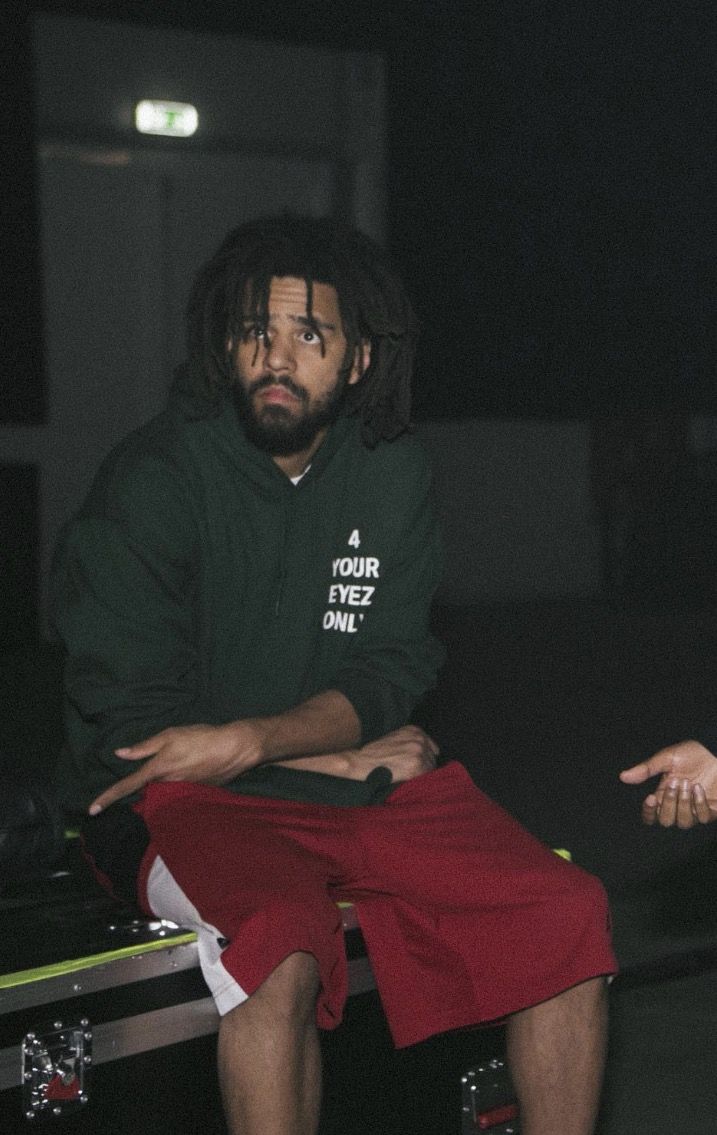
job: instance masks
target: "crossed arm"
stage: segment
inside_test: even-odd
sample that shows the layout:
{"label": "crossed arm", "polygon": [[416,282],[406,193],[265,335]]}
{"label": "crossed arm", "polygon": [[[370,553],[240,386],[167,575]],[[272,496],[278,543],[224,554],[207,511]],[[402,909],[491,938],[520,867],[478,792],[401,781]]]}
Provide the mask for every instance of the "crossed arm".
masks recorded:
{"label": "crossed arm", "polygon": [[247,719],[217,726],[200,724],[171,727],[132,745],[114,750],[117,756],[129,762],[143,760],[142,766],[116,782],[93,801],[89,809],[91,815],[159,780],[185,780],[215,784],[227,783],[252,767],[268,762],[355,779],[364,779],[372,769],[380,765],[389,768],[395,782],[411,779],[435,767],[439,747],[417,726],[406,726],[359,748],[360,724],[352,705],[340,691],[328,690],[281,714],[269,717]]}
{"label": "crossed arm", "polygon": [[619,778],[626,784],[641,784],[655,776],[661,776],[658,785],[643,801],[642,817],[645,824],[688,829],[717,819],[717,758],[702,744],[693,740],[687,740],[659,751],[647,760],[622,772]]}

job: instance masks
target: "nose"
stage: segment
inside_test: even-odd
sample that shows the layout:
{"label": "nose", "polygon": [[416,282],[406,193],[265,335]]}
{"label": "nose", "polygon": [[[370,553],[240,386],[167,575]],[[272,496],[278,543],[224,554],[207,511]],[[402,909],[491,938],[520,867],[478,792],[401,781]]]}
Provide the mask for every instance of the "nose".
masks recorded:
{"label": "nose", "polygon": [[276,330],[271,332],[265,341],[264,362],[268,370],[275,373],[288,372],[293,372],[295,365],[295,359],[291,337]]}

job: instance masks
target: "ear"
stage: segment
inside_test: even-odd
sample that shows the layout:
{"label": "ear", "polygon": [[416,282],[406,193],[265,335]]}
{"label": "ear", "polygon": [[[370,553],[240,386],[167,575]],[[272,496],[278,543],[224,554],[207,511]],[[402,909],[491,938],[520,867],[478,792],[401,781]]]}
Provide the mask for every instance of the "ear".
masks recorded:
{"label": "ear", "polygon": [[361,340],[360,344],[356,348],[354,360],[348,380],[348,385],[353,385],[360,381],[370,364],[371,358],[371,345],[369,340]]}

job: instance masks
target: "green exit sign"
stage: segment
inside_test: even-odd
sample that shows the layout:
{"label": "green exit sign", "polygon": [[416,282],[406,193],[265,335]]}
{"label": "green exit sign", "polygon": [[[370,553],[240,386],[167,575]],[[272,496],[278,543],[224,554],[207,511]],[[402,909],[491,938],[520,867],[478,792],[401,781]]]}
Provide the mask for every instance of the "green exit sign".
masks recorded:
{"label": "green exit sign", "polygon": [[198,125],[198,113],[193,105],[179,102],[156,100],[141,100],[135,107],[135,123],[137,131],[144,134],[160,135],[176,137],[189,137],[196,132]]}

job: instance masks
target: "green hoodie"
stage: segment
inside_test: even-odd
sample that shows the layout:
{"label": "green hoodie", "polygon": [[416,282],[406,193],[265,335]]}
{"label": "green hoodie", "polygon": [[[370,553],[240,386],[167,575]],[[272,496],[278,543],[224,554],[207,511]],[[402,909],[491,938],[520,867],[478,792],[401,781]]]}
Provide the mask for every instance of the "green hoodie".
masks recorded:
{"label": "green hoodie", "polygon": [[361,442],[357,418],[346,416],[333,425],[303,479],[295,486],[268,457],[247,441],[229,400],[218,415],[192,418],[174,400],[168,410],[125,439],[103,464],[84,505],[62,535],[53,572],[53,619],[66,648],[66,744],[57,769],[61,796],[70,809],[80,809],[129,768],[112,750],[143,739],[170,725],[223,722],[281,712],[326,689],[340,690],[356,708],[365,742],[406,723],[418,698],[432,684],[443,653],[428,631],[429,605],[441,570],[439,544],[429,500],[429,474],[421,446],[409,434],[371,450]]}

